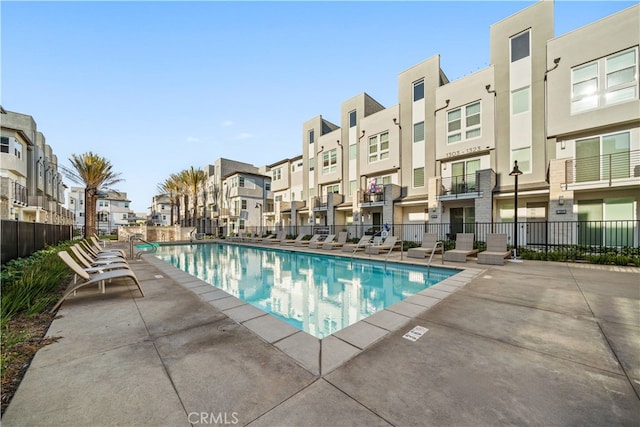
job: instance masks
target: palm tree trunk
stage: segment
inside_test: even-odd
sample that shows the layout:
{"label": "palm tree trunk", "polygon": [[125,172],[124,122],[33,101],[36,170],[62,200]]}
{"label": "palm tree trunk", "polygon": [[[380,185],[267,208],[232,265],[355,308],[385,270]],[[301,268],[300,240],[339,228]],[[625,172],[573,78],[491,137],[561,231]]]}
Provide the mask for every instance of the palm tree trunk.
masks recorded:
{"label": "palm tree trunk", "polygon": [[93,235],[96,231],[96,189],[90,188],[85,188],[85,228],[84,237],[87,238]]}

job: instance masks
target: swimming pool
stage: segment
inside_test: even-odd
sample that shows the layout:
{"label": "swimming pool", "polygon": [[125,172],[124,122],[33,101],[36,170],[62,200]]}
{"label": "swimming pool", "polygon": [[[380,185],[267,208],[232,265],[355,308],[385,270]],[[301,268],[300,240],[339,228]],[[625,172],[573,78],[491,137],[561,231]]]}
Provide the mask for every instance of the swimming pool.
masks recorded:
{"label": "swimming pool", "polygon": [[457,273],[455,270],[432,267],[429,271],[424,267],[360,259],[302,252],[216,243],[209,244],[175,245],[160,246],[155,256],[192,275],[232,295],[281,319],[289,324],[318,338],[323,338],[378,312]]}

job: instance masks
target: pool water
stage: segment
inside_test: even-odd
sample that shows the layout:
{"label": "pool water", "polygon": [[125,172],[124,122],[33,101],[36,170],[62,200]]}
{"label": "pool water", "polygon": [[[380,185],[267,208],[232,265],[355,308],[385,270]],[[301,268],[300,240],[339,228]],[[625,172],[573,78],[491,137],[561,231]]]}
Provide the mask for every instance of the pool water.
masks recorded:
{"label": "pool water", "polygon": [[210,244],[160,246],[155,256],[192,275],[244,301],[253,305],[318,338],[322,338],[372,315],[457,273],[453,270],[433,267],[428,272],[425,266],[414,266],[365,260],[354,258],[234,245],[214,243]]}

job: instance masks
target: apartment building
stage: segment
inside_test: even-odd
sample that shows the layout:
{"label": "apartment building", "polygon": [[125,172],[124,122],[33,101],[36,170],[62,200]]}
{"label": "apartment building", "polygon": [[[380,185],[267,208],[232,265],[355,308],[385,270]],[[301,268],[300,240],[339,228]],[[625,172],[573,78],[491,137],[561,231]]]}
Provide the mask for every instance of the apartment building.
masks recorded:
{"label": "apartment building", "polygon": [[171,221],[175,222],[177,218],[177,207],[175,206],[175,202],[170,199],[169,195],[165,194],[161,194],[153,197],[150,209],[149,221],[151,225],[158,226],[166,226],[173,225]]}
{"label": "apartment building", "polygon": [[[119,226],[126,226],[136,222],[137,215],[130,208],[130,201],[127,196],[127,192],[122,192],[110,190],[100,192],[99,197],[96,201],[96,228],[99,234],[103,234],[116,233]],[[78,229],[83,229],[85,225],[85,187],[70,187],[69,196],[69,210],[74,213],[76,219],[74,225]]]}
{"label": "apartment building", "polygon": [[[571,32],[549,40],[547,44],[547,72],[546,76],[548,105],[547,116],[547,140],[552,156],[549,173],[550,192],[549,199],[549,217],[554,220],[608,221],[640,219],[640,114],[638,61],[640,38],[640,6],[637,5]],[[626,246],[638,246],[637,233],[635,243],[630,238],[633,234],[620,230],[600,229],[599,223],[595,222],[575,231],[580,245],[586,241],[609,245],[614,241]]]}
{"label": "apartment building", "polygon": [[[449,224],[449,234],[472,230],[475,223],[513,222],[516,213],[522,231],[518,236],[518,244],[536,243],[547,233],[540,225],[547,221],[590,219],[638,219],[639,179],[638,125],[640,109],[638,105],[638,5],[561,37],[554,38],[554,3],[542,1],[490,26],[490,66],[450,83],[436,55],[398,75],[398,105],[386,108],[364,93],[342,104],[340,128],[319,116],[303,124],[303,154],[309,210],[299,209],[298,224],[345,226],[358,235],[360,230],[378,229],[385,224]],[[515,181],[510,175],[516,161],[520,170],[517,209],[514,205]],[[600,101],[579,92],[597,90]],[[600,172],[586,164],[590,161],[599,166]],[[604,190],[612,197],[601,197]],[[401,236],[413,240],[416,236]]]}
{"label": "apartment building", "polygon": [[[640,108],[638,78],[638,46],[640,42],[640,6],[637,5],[558,37],[554,36],[554,2],[543,0],[490,26],[490,66],[451,82],[440,67],[440,55],[435,55],[398,74],[398,104],[386,107],[364,92],[341,103],[339,125],[319,115],[302,124],[302,155],[258,168],[240,163],[245,169],[235,168],[234,162],[226,160],[228,168],[214,180],[241,170],[271,176],[274,212],[262,213],[258,224],[247,221],[244,226],[304,227],[305,232],[330,227],[350,230],[351,237],[379,230],[385,224],[411,224],[403,229],[401,238],[419,241],[422,232],[433,226],[451,236],[459,232],[473,232],[476,223],[494,224],[519,222],[518,245],[552,243],[546,221],[611,220],[640,220]],[[593,245],[593,230],[579,231],[565,227],[564,242],[581,243],[587,233]],[[625,236],[626,242],[636,246],[640,239],[637,229]],[[596,230],[604,243],[614,238],[611,230]],[[217,192],[216,206],[229,205],[225,194]],[[501,227],[513,245],[512,227]],[[517,207],[515,178],[509,174],[518,166]],[[464,52],[446,53],[463,56]]]}
{"label": "apartment building", "polygon": [[31,222],[57,224],[73,224],[73,213],[63,207],[65,200],[64,191],[66,187],[58,167],[58,160],[51,146],[45,143],[45,135],[37,130],[37,124],[31,115],[8,111],[0,108],[1,118],[0,155],[0,218]]}
{"label": "apartment building", "polygon": [[[267,230],[273,230],[275,225],[275,214],[273,202],[273,195],[271,189],[271,177],[261,174],[256,174],[248,172],[233,172],[222,180],[223,206],[220,213],[220,217],[224,224],[226,234],[262,233]],[[248,224],[255,225],[249,228]]]}

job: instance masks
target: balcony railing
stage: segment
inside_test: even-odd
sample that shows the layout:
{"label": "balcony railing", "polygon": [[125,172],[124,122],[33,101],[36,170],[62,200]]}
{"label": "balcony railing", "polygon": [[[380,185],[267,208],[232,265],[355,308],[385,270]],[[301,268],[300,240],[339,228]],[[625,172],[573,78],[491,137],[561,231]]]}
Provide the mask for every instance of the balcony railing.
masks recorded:
{"label": "balcony railing", "polygon": [[627,151],[597,156],[587,157],[568,160],[565,163],[565,179],[567,184],[574,184],[592,182],[605,183],[609,186],[613,186],[614,181],[640,177],[640,150]]}
{"label": "balcony railing", "polygon": [[385,201],[384,185],[375,185],[370,187],[366,189],[361,189],[359,192],[359,201],[361,204],[368,203],[384,203]]}
{"label": "balcony railing", "polygon": [[451,196],[457,197],[461,195],[480,195],[479,182],[479,177],[477,173],[472,173],[472,174],[453,176],[451,177],[441,178],[438,188],[438,197]]}
{"label": "balcony railing", "polygon": [[29,200],[28,195],[28,189],[24,186],[17,182],[13,182],[13,202],[26,206]]}

